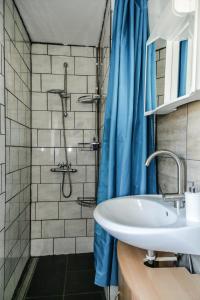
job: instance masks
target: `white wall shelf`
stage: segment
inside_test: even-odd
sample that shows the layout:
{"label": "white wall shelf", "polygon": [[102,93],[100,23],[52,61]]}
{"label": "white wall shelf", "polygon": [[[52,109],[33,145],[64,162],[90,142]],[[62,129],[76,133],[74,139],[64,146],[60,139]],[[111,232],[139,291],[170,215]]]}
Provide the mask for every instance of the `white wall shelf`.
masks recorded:
{"label": "white wall shelf", "polygon": [[[200,100],[200,0],[169,0],[165,1],[159,0],[149,0],[149,12],[150,34],[149,38],[147,42],[147,47],[152,43],[153,43],[160,39],[166,40],[166,59],[164,83],[164,104],[161,105],[152,110],[146,110],[147,104],[145,98],[145,116],[153,114],[166,114],[171,112],[183,105],[195,101]],[[186,83],[186,93],[184,96],[178,97],[178,84],[179,62],[179,43],[184,40],[188,40],[188,53]]]}
{"label": "white wall shelf", "polygon": [[199,90],[195,92],[190,94],[191,95],[186,95],[182,97],[177,98],[177,100],[158,106],[156,109],[148,111],[145,112],[145,116],[151,115],[154,114],[161,115],[170,113],[174,111],[179,107],[185,104],[190,103],[195,101],[200,100],[200,90]]}

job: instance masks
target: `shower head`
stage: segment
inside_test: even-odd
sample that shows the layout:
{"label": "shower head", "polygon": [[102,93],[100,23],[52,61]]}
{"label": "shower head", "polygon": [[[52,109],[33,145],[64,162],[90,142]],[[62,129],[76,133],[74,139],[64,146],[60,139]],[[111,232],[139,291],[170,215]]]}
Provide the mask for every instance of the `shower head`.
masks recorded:
{"label": "shower head", "polygon": [[78,102],[83,103],[92,103],[96,102],[100,100],[100,95],[92,95],[94,96],[90,95],[86,95],[82,96],[78,98]]}

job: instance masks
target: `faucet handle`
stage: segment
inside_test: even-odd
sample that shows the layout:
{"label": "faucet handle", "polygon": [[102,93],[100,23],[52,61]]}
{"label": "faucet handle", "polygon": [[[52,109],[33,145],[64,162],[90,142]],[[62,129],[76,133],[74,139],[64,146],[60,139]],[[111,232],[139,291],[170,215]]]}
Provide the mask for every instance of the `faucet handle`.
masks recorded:
{"label": "faucet handle", "polygon": [[61,162],[59,163],[58,164],[59,167],[64,167],[64,162]]}

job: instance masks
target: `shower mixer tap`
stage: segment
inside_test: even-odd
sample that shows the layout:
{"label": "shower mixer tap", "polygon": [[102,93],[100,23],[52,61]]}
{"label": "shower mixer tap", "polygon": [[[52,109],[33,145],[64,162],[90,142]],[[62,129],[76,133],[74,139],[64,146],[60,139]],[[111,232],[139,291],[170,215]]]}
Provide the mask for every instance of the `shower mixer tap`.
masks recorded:
{"label": "shower mixer tap", "polygon": [[[66,61],[63,65],[64,71],[64,90],[56,89],[49,90],[48,93],[58,94],[60,96],[62,109],[62,119],[63,131],[64,149],[65,159],[66,163],[63,162],[59,163],[57,168],[51,168],[52,173],[53,172],[58,172],[63,173],[62,186],[62,193],[64,197],[64,198],[68,198],[71,196],[72,192],[72,185],[70,173],[74,173],[77,172],[77,169],[72,169],[71,164],[72,163],[68,163],[67,143],[66,138],[66,126],[65,119],[68,115],[67,108],[67,100],[70,99],[70,95],[71,96],[68,92],[67,72],[68,64]],[[65,180],[65,176],[68,176],[69,187],[69,191],[67,195],[64,190]]]}

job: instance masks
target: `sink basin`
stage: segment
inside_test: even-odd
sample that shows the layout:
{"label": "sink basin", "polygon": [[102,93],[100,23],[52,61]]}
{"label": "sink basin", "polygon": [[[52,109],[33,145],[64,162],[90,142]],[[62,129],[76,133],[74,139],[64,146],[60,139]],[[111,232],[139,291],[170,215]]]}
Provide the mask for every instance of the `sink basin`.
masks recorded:
{"label": "sink basin", "polygon": [[200,255],[200,223],[193,223],[187,224],[185,216],[185,209],[180,209],[180,213],[177,215],[177,210],[173,207],[173,203],[164,202],[161,195],[140,195],[138,196],[130,196],[111,199],[99,204],[94,211],[94,218],[107,232],[116,238],[126,243],[146,250],[167,251],[177,253],[193,254]]}

